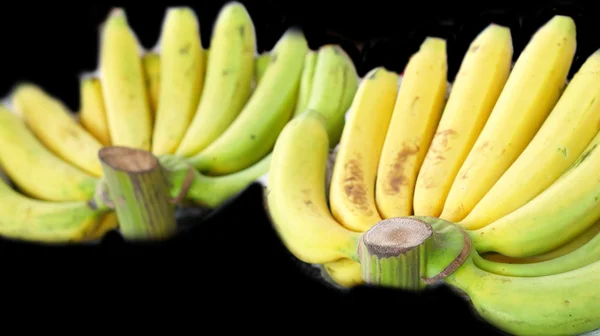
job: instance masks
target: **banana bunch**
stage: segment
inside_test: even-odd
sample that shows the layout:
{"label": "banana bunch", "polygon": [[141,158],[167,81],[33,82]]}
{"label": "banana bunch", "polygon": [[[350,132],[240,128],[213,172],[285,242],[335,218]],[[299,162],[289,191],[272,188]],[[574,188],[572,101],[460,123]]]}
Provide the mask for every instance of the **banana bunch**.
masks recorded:
{"label": "banana bunch", "polygon": [[[123,9],[116,8],[110,12],[101,29],[98,71],[80,76],[80,105],[78,111],[72,111],[58,98],[33,83],[18,83],[10,94],[7,104],[0,106],[0,193],[3,201],[0,205],[0,235],[11,238],[51,243],[88,241],[101,238],[104,233],[119,226],[114,206],[107,199],[106,181],[98,151],[111,146],[144,150],[156,156],[168,180],[170,196],[185,205],[216,208],[268,172],[274,144],[280,132],[289,121],[310,110],[321,115],[327,121],[327,131],[334,145],[344,126],[344,117],[358,88],[359,79],[352,61],[339,45],[326,45],[311,51],[302,31],[289,28],[270,51],[258,55],[253,22],[246,8],[239,2],[230,2],[221,9],[214,24],[209,47],[205,49],[200,38],[200,24],[194,12],[186,7],[167,8],[157,46],[147,50],[140,45]],[[187,183],[182,200],[181,193]]]}
{"label": "banana bunch", "polygon": [[[452,244],[465,244],[465,252],[443,272],[436,278],[465,292],[480,315],[502,330],[519,335],[554,335],[577,334],[600,328],[598,290],[595,285],[600,272],[600,126],[600,50],[584,56],[585,60],[572,78],[567,78],[576,52],[576,26],[570,17],[557,15],[538,28],[514,63],[511,33],[507,27],[492,23],[478,34],[467,49],[453,84],[447,82],[446,41],[436,37],[427,37],[399,75],[382,67],[374,68],[364,76],[352,101],[341,136],[332,170],[328,171],[330,140],[327,120],[317,113],[305,113],[287,124],[275,143],[265,196],[272,223],[289,250],[303,262],[322,265],[331,279],[346,288],[362,284],[371,266],[361,263],[360,246],[369,232],[388,219],[414,218],[437,225],[439,237],[448,233],[448,227],[464,232],[464,238],[449,240],[446,246],[428,247],[426,264],[439,266],[440,258],[455,250]],[[388,233],[386,239],[410,240],[416,236]]]}

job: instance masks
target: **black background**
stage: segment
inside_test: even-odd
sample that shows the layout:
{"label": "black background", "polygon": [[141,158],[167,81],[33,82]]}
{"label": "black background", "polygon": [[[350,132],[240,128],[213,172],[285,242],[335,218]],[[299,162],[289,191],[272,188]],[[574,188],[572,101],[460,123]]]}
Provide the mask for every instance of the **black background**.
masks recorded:
{"label": "black background", "polygon": [[[180,320],[195,324],[195,330],[209,326],[225,329],[286,331],[304,328],[315,331],[330,329],[338,332],[386,329],[401,334],[454,332],[486,334],[497,332],[471,314],[466,302],[444,287],[415,294],[372,288],[357,288],[348,292],[333,290],[309,275],[285,249],[272,229],[262,207],[261,186],[253,185],[208,218],[186,220],[194,228],[165,243],[155,246],[126,245],[116,236],[111,235],[99,246],[53,248],[0,240],[1,288],[15,288],[4,292],[4,297],[14,296],[27,303],[30,298],[52,297],[45,303],[76,302],[76,308],[85,303],[84,314],[95,323],[112,319],[130,320],[137,310],[148,314],[139,323],[149,325],[167,320],[157,317],[164,313],[180,315]],[[388,1],[348,1],[249,0],[244,2],[255,24],[259,51],[269,50],[288,27],[302,27],[312,49],[327,43],[340,43],[353,58],[360,76],[377,65],[401,72],[407,60],[427,35],[443,37],[448,40],[449,80],[453,78],[469,43],[489,23],[493,22],[511,27],[516,58],[534,31],[555,14],[571,15],[576,21],[578,44],[571,75],[590,54],[600,47],[600,21],[591,6],[571,1],[474,1],[416,2]],[[213,21],[224,1],[195,1],[188,3],[138,2],[95,3],[91,2],[35,3],[21,1],[7,5],[0,21],[0,95],[6,95],[18,81],[32,81],[63,100],[73,111],[79,107],[79,73],[95,70],[97,63],[99,26],[112,6],[124,6],[130,23],[144,47],[152,48],[157,41],[166,6],[184,5],[194,7],[200,21],[203,45],[208,46]],[[360,324],[360,316],[370,316],[370,322]],[[104,315],[92,313],[90,309],[101,309]],[[434,316],[433,320],[425,322],[426,316]]]}

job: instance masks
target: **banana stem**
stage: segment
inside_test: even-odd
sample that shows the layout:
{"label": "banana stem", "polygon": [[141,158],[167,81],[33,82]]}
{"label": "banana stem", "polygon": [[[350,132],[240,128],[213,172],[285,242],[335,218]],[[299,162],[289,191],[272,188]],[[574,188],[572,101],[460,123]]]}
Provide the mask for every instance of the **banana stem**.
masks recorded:
{"label": "banana stem", "polygon": [[176,228],[175,208],[170,199],[168,184],[157,158],[148,151],[117,146],[103,148],[99,152],[99,156],[103,169],[108,195],[117,215],[121,233],[126,240],[155,240],[168,238],[175,232]]}
{"label": "banana stem", "polygon": [[409,218],[392,218],[381,221],[372,227],[362,236],[358,251],[361,262],[362,275],[365,282],[377,286],[400,288],[408,290],[419,290],[426,286],[421,277],[426,271],[426,243],[433,234],[433,229],[429,224],[417,219]]}

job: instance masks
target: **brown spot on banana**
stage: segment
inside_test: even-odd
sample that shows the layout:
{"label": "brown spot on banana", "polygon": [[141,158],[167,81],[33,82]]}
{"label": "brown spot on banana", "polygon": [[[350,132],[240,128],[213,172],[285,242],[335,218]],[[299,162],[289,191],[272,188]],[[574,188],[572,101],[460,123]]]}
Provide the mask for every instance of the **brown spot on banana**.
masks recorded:
{"label": "brown spot on banana", "polygon": [[409,144],[403,143],[402,149],[397,153],[394,163],[387,173],[386,181],[388,182],[384,184],[384,192],[389,195],[397,194],[400,190],[401,186],[406,185],[407,181],[405,174],[406,163],[410,157],[414,156],[419,152],[420,146],[415,144],[411,145]]}
{"label": "brown spot on banana", "polygon": [[345,179],[343,181],[343,189],[349,201],[358,209],[368,216],[372,213],[367,195],[367,191],[366,184],[364,180],[364,173],[361,167],[361,159],[359,155],[356,155],[356,157],[349,159],[344,166]]}

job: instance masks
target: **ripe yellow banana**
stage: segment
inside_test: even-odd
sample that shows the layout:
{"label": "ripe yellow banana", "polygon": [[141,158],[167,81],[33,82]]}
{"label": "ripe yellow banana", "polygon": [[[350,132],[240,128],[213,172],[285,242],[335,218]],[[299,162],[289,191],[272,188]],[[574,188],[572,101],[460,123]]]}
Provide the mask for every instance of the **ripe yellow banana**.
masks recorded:
{"label": "ripe yellow banana", "polygon": [[483,258],[490,261],[498,263],[517,264],[524,264],[537,263],[557,258],[563,256],[572,252],[587,244],[591,240],[600,232],[600,221],[599,221],[574,239],[568,242],[564,245],[549,252],[537,255],[531,257],[517,258],[508,257],[498,253],[490,253],[482,255]]}
{"label": "ripe yellow banana", "polygon": [[97,223],[94,228],[87,232],[84,238],[85,241],[93,241],[101,239],[110,231],[119,227],[118,218],[115,211],[107,211],[103,216]]}
{"label": "ripe yellow banana", "polygon": [[313,79],[317,62],[317,52],[313,50],[309,50],[306,55],[301,76],[297,103],[294,112],[294,117],[304,112],[308,105],[309,100],[311,96],[312,92]]}
{"label": "ripe yellow banana", "polygon": [[550,20],[535,33],[517,60],[486,124],[460,169],[453,183],[442,211],[441,218],[454,222],[462,220],[467,215],[522,152],[538,130],[557,101],[561,93],[573,59],[576,47],[576,30],[574,21],[569,17],[557,15]]}
{"label": "ripe yellow banana", "polygon": [[317,52],[317,58],[313,73],[309,99],[306,104],[306,108],[318,111],[325,119],[327,131],[330,138],[330,147],[333,148],[338,144],[344,124],[339,121],[345,120],[345,115],[350,106],[358,88],[359,79],[352,60],[339,45],[326,45],[319,48]]}
{"label": "ripe yellow banana", "polygon": [[193,118],[197,108],[202,90],[204,79],[204,62],[198,22],[195,14],[192,9],[185,7],[175,7],[168,9],[163,25],[160,43],[161,48],[160,63],[160,84],[158,103],[156,113],[154,131],[152,141],[152,152],[156,155],[169,154],[174,153]]}
{"label": "ripe yellow banana", "polygon": [[20,116],[31,131],[43,144],[55,154],[67,162],[92,175],[98,177],[102,176],[102,168],[98,156],[98,152],[103,146],[77,122],[66,106],[59,100],[35,85],[29,84],[21,84],[13,91],[11,101],[16,114]]}
{"label": "ripe yellow banana", "polygon": [[107,121],[101,84],[99,78],[87,76],[80,78],[80,108],[78,114],[78,122],[104,146],[110,146],[110,134]]}
{"label": "ripe yellow banana", "polygon": [[219,137],[234,121],[246,103],[251,93],[254,69],[254,60],[256,49],[256,39],[253,23],[246,9],[241,3],[231,2],[223,7],[217,18],[213,31],[210,44],[210,52],[206,70],[206,76],[200,102],[194,117],[175,153],[182,156],[189,157],[199,153]]}
{"label": "ripe yellow banana", "polygon": [[461,166],[485,124],[509,75],[513,52],[510,30],[505,27],[493,24],[482,31],[471,43],[458,72],[435,134],[419,171],[414,190],[413,209],[415,215],[436,217],[440,215],[452,184]]}
{"label": "ripe yellow banana", "polygon": [[93,232],[104,218],[104,211],[92,210],[85,201],[55,202],[33,199],[20,194],[0,180],[0,235],[12,239],[49,243],[62,243],[83,241],[93,237]]}
{"label": "ripe yellow banana", "polygon": [[597,313],[600,309],[600,302],[597,298],[597,284],[600,279],[600,260],[588,265],[568,272],[554,275],[528,278],[497,275],[480,269],[473,263],[473,258],[469,257],[461,267],[444,281],[459,288],[468,295],[478,313],[488,322],[506,332],[516,335],[576,335],[600,328],[600,319]]}
{"label": "ripe yellow banana", "polygon": [[393,111],[398,89],[398,75],[381,67],[377,67],[368,72],[359,86],[351,106],[348,121],[343,131],[333,171],[329,194],[329,198],[332,214],[347,229],[360,232],[365,231],[381,220],[375,201],[375,183],[378,164],[386,133]]}
{"label": "ripe yellow banana", "polygon": [[277,137],[285,125],[291,118],[297,98],[300,79],[305,56],[308,50],[308,44],[302,32],[294,29],[290,29],[284,33],[272,52],[272,61],[258,86],[252,95],[240,114],[224,133],[207,147],[189,160],[200,172],[210,175],[226,175],[242,170],[256,163],[272,150]]}
{"label": "ripe yellow banana", "polygon": [[466,218],[458,223],[468,229],[477,229],[483,227],[508,214],[525,204],[549,186],[571,165],[600,130],[600,50],[589,57],[569,83],[556,105],[538,132],[523,152],[474,208]]}
{"label": "ripe yellow banana", "polygon": [[600,180],[597,176],[600,163],[600,132],[593,140],[567,171],[546,189],[520,208],[480,229],[468,231],[478,252],[497,252],[510,257],[528,257],[548,252],[565,244],[579,235],[592,226],[600,217]]}
{"label": "ripe yellow banana", "polygon": [[445,101],[447,77],[447,66],[446,41],[440,38],[427,37],[418,51],[413,55],[406,66],[380,156],[375,187],[375,197],[377,208],[382,218],[409,216],[413,214],[413,195],[415,183],[422,162],[428,149],[441,116]]}
{"label": "ripe yellow banana", "polygon": [[271,56],[269,52],[264,52],[256,57],[255,61],[254,70],[254,74],[255,88],[262,79],[271,61]]}
{"label": "ripe yellow banana", "polygon": [[332,216],[328,208],[325,191],[326,165],[329,150],[328,139],[323,118],[318,112],[308,111],[293,119],[286,125],[278,138],[273,151],[268,177],[266,200],[270,216],[273,224],[286,247],[299,259],[307,263],[319,264],[336,261],[344,258],[355,259],[357,246],[360,234],[343,228]]}
{"label": "ripe yellow banana", "polygon": [[337,261],[332,262],[324,264],[323,267],[329,277],[340,286],[348,288],[354,287],[360,285],[364,283],[362,276],[362,272],[360,263],[348,258],[344,258]]}
{"label": "ripe yellow banana", "polygon": [[130,28],[123,9],[117,8],[112,11],[102,28],[100,61],[101,81],[103,89],[107,118],[111,135],[111,142],[113,146],[122,146],[151,151],[152,123],[152,117],[148,94],[146,90],[145,76],[141,58],[141,48],[134,33]]}
{"label": "ripe yellow banana", "polygon": [[154,120],[158,105],[160,85],[160,55],[156,52],[146,52],[142,57],[142,62],[144,70],[145,77],[146,89],[148,94],[149,102],[152,113]]}
{"label": "ripe yellow banana", "polygon": [[20,118],[4,107],[0,107],[0,164],[3,170],[21,192],[28,196],[43,200],[54,201],[88,201],[93,197],[98,180],[92,176],[64,161],[50,151],[35,137]]}

